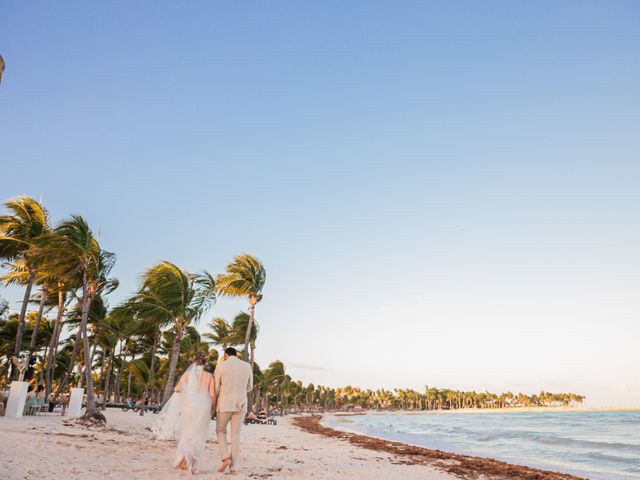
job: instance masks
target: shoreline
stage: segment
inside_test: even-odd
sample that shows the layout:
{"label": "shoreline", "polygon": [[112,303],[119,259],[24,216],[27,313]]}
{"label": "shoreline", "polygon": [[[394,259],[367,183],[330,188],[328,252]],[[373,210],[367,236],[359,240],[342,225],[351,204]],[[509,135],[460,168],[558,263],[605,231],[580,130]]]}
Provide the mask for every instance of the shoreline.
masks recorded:
{"label": "shoreline", "polygon": [[293,418],[293,424],[302,430],[322,436],[346,441],[357,447],[391,454],[401,458],[400,463],[407,465],[422,465],[432,467],[459,478],[476,478],[480,475],[488,479],[554,480],[587,480],[586,478],[564,473],[513,464],[490,458],[478,457],[453,453],[440,450],[426,448],[347,431],[343,431],[323,425],[321,421],[323,416],[313,416],[297,417]]}
{"label": "shoreline", "polygon": [[483,413],[489,414],[496,413],[569,413],[610,412],[621,411],[619,412],[640,411],[640,407],[506,407],[504,408],[470,408],[446,410],[378,410],[372,409],[357,411],[341,411],[316,413],[320,415],[347,416],[360,415],[393,415],[397,414],[401,415],[442,414],[460,414]]}

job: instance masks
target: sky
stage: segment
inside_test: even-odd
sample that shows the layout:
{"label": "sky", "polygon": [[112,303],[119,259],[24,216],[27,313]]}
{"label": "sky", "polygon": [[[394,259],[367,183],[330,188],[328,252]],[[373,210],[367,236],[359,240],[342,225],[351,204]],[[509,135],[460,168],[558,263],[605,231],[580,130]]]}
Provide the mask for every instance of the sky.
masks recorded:
{"label": "sky", "polygon": [[[55,223],[74,213],[84,214],[105,248],[118,254],[114,274],[122,284],[108,301],[115,306],[135,290],[146,267],[167,259],[190,271],[220,272],[235,255],[246,251],[260,258],[268,271],[263,301],[255,309],[261,329],[255,356],[261,366],[280,358],[295,379],[334,386],[484,389],[495,391],[571,391],[585,394],[590,406],[640,406],[640,54],[640,6],[636,1],[348,2],[22,2],[13,0],[0,6],[0,51],[7,65],[0,86],[0,201],[25,194],[43,199]],[[221,298],[199,327],[218,315],[231,320],[246,304]],[[0,288],[0,294],[18,309],[22,291]]]}

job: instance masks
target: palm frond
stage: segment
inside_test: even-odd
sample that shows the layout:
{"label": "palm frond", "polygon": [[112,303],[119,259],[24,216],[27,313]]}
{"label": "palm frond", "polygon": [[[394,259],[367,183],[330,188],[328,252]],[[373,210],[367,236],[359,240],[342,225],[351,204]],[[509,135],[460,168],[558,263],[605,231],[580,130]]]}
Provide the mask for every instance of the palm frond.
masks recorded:
{"label": "palm frond", "polygon": [[216,282],[217,290],[220,295],[232,297],[245,296],[255,296],[260,298],[266,281],[266,271],[260,261],[252,255],[248,254],[241,254],[235,258],[226,268],[225,273],[218,275]]}
{"label": "palm frond", "polygon": [[[233,344],[239,345],[244,343],[250,318],[248,314],[244,312],[240,312],[234,319],[232,325],[230,336]],[[259,327],[256,320],[254,319],[250,335],[250,342],[255,342],[259,331]]]}

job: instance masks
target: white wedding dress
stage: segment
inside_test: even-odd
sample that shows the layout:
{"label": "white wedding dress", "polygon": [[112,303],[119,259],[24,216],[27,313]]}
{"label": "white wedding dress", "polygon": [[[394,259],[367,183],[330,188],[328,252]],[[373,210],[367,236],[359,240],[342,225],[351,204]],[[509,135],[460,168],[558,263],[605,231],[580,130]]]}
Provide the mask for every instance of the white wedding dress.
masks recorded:
{"label": "white wedding dress", "polygon": [[179,392],[174,393],[159,414],[158,426],[154,431],[159,440],[170,440],[175,439],[177,443],[176,457],[174,461],[174,466],[178,466],[184,458],[189,469],[193,471],[204,450],[208,435],[209,437],[212,412],[212,403],[209,388],[209,382],[202,383],[202,374],[209,376],[208,372],[203,374],[203,367],[194,362],[182,376],[178,385]]}

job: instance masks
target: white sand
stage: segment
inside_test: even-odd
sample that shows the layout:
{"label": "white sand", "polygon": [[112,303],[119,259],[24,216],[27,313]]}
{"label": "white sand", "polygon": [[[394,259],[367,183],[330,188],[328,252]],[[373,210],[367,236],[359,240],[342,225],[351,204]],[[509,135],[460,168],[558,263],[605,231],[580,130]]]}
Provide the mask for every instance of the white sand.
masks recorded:
{"label": "white sand", "polygon": [[[174,453],[174,442],[162,442],[153,440],[150,428],[158,418],[150,413],[142,417],[132,412],[108,410],[106,414],[108,421],[107,429],[86,429],[77,425],[69,426],[62,423],[70,419],[57,416],[40,416],[15,419],[0,417],[0,479],[5,480],[91,480],[99,479],[130,480],[146,479],[161,480],[190,477],[187,473],[170,468]],[[244,426],[242,432],[241,461],[235,476],[217,474],[218,453],[212,429],[200,467],[200,478],[267,479],[326,479],[351,478],[376,480],[392,479],[450,480],[456,478],[425,466],[395,464],[393,455],[360,448],[342,440],[328,438],[299,430],[286,419],[279,419],[278,426],[254,425]]]}

